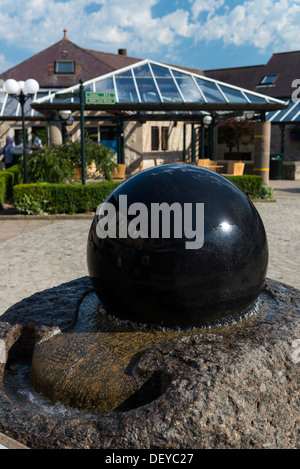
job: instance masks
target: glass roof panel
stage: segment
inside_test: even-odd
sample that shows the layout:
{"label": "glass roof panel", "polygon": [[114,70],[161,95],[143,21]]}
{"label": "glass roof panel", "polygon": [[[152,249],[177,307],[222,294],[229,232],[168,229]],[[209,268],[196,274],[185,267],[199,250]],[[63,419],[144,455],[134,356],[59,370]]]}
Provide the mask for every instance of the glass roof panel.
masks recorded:
{"label": "glass roof panel", "polygon": [[17,108],[19,103],[18,104],[18,100],[9,95],[8,95],[3,115],[8,116],[12,116],[16,115]]}
{"label": "glass roof panel", "polygon": [[[288,107],[282,110],[277,114],[276,115],[274,119],[272,119],[272,122],[278,122],[282,120],[280,119],[283,119],[287,113],[294,105],[293,101],[290,101]],[[267,120],[270,120],[272,116],[271,115],[271,114],[273,115],[277,112],[275,111],[274,113],[268,113],[267,118]]]}
{"label": "glass roof panel", "polygon": [[152,78],[142,77],[137,77],[136,80],[142,102],[161,102],[160,98],[158,93],[153,79]]}
{"label": "glass roof panel", "polygon": [[0,112],[1,112],[5,98],[6,93],[4,91],[0,91]]}
{"label": "glass roof panel", "polygon": [[162,77],[171,78],[171,74],[168,68],[162,67],[155,64],[151,64],[151,67],[155,77],[158,78]]}
{"label": "glass roof panel", "polygon": [[[31,97],[27,99],[24,105],[24,115],[26,116],[30,116],[32,111],[31,105],[32,99]],[[19,111],[19,114],[21,114],[21,111]]]}
{"label": "glass roof panel", "polygon": [[[276,111],[267,112],[266,115],[266,120],[271,120],[274,115],[278,113],[277,109]],[[273,120],[276,121],[276,118]]]}
{"label": "glass roof panel", "polygon": [[136,81],[141,99],[142,102],[161,102],[157,89],[155,84],[148,64],[143,65],[132,69],[133,74],[135,75]]}
{"label": "glass roof panel", "polygon": [[198,84],[206,99],[208,103],[222,103],[226,102],[225,98],[214,83],[200,78],[196,78],[197,84]]}
{"label": "glass roof panel", "polygon": [[[127,101],[131,103],[137,102],[152,103],[166,102],[173,103],[180,103],[183,101],[187,103],[217,103],[224,104],[224,110],[234,103],[263,103],[268,104],[283,102],[272,97],[257,96],[248,90],[245,90],[218,82],[187,71],[182,71],[176,68],[155,62],[145,60],[133,65],[122,70],[117,70],[104,76],[100,76],[89,82],[85,89],[90,91],[115,93],[117,102],[125,103]],[[50,101],[68,103],[69,100],[56,99],[53,92],[51,96],[43,98],[37,102],[45,103]],[[74,87],[64,90],[65,93],[79,91],[79,84]],[[71,102],[79,102],[78,98],[74,97]]]}
{"label": "glass roof panel", "polygon": [[129,70],[123,71],[120,73],[115,76],[122,77],[132,77],[132,73],[130,69]]}
{"label": "glass roof panel", "polygon": [[287,110],[286,109],[281,111],[280,111],[272,121],[273,122],[277,122],[281,120],[284,116],[286,114]]}
{"label": "glass roof panel", "polygon": [[160,92],[163,102],[183,102],[177,87],[171,74],[169,68],[161,67],[155,64],[151,64],[151,68]]}
{"label": "glass roof panel", "polygon": [[131,102],[137,102],[139,101],[138,96],[132,76],[130,77],[116,76],[116,83],[118,95],[118,101],[122,103]]}
{"label": "glass roof panel", "polygon": [[222,85],[220,85],[220,87],[226,96],[230,103],[245,103],[249,102],[247,100],[242,94],[239,90]]}
{"label": "glass roof panel", "polygon": [[136,77],[152,77],[150,69],[148,64],[144,64],[144,65],[137,67],[136,66],[133,70]]}
{"label": "glass roof panel", "polygon": [[93,92],[94,90],[93,83],[90,84],[85,86],[84,87],[84,92]]}
{"label": "glass roof panel", "polygon": [[54,95],[53,100],[52,102],[55,103],[69,103],[73,102],[71,100],[71,98],[60,98],[55,96]]}
{"label": "glass roof panel", "polygon": [[[292,121],[293,117],[296,116],[296,115],[299,111],[300,110],[299,103],[295,104],[292,100],[287,110],[286,111],[286,115],[283,119],[282,121],[286,122],[288,121]],[[290,112],[287,111],[291,110],[290,111]]]}
{"label": "glass roof panel", "polygon": [[36,99],[39,99],[43,97],[48,95],[49,94],[48,91],[39,91],[37,94]]}
{"label": "glass roof panel", "polygon": [[109,77],[103,80],[95,81],[95,88],[96,92],[115,92],[113,81],[113,77]]}
{"label": "glass roof panel", "polygon": [[182,103],[183,101],[177,88],[173,79],[174,78],[156,78],[156,81],[158,85],[161,95],[163,99],[163,102],[180,102]]}
{"label": "glass roof panel", "polygon": [[173,74],[180,89],[186,102],[204,102],[204,100],[196,85],[193,80],[191,76],[186,74],[175,71],[173,71]]}
{"label": "glass roof panel", "polygon": [[[48,96],[49,93],[46,91],[39,91],[36,96],[36,99],[38,99],[42,98],[46,96]],[[34,117],[35,116],[42,116],[42,114],[35,110],[33,112]]]}
{"label": "glass roof panel", "polygon": [[245,93],[250,102],[255,103],[265,103],[267,102],[266,99],[263,98],[259,96],[253,95],[249,93]]}

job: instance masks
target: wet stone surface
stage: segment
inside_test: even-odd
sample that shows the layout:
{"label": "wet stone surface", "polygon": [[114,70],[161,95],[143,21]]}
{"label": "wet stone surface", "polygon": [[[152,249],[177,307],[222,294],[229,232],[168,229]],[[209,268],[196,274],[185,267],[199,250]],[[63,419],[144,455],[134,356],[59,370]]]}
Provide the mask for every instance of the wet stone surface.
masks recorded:
{"label": "wet stone surface", "polygon": [[[300,326],[299,309],[300,291],[267,278],[256,312],[239,322],[218,327],[188,331],[173,331],[170,337],[167,331],[158,331],[155,344],[151,340],[124,342],[129,350],[128,364],[117,377],[120,386],[129,377],[134,377],[134,385],[120,407],[113,410],[80,410],[62,406],[60,402],[53,404],[33,390],[30,380],[32,358],[41,346],[78,335],[78,328],[85,327],[81,307],[88,303],[88,325],[85,334],[94,334],[93,312],[95,295],[89,278],[85,277],[34,295],[11,307],[0,319],[0,346],[1,368],[0,401],[0,431],[31,448],[190,448],[299,448],[299,352]],[[137,337],[140,332],[118,324],[118,330],[110,330],[109,335],[125,333]],[[99,334],[107,334],[108,320]],[[111,353],[116,354],[118,348],[117,343]],[[140,394],[135,396],[137,382]]]}

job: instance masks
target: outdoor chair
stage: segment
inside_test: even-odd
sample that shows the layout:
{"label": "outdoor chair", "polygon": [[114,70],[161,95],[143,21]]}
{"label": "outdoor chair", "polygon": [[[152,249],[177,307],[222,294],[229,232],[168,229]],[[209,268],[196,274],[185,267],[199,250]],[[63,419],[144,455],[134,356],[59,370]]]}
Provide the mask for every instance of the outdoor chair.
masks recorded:
{"label": "outdoor chair", "polygon": [[204,167],[211,170],[216,172],[217,170],[217,168],[221,168],[223,167],[222,165],[218,165],[216,161],[209,159],[198,159],[197,164],[199,166]]}
{"label": "outdoor chair", "polygon": [[231,176],[243,175],[244,171],[245,163],[244,163],[240,161],[238,162],[231,160],[228,161],[227,173],[222,175],[233,175]]}
{"label": "outdoor chair", "polygon": [[206,167],[208,166],[210,161],[212,160],[208,159],[198,159],[197,164],[199,166]]}
{"label": "outdoor chair", "polygon": [[152,159],[148,159],[142,160],[140,164],[139,171],[153,167],[158,165],[156,157]]}

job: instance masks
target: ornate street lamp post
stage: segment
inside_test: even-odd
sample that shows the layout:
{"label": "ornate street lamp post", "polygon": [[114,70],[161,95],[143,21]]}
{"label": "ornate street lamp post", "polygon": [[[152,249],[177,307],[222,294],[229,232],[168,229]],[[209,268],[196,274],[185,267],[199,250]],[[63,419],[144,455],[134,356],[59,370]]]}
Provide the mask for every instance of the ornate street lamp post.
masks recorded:
{"label": "ornate street lamp post", "polygon": [[30,97],[38,92],[39,88],[39,83],[33,79],[29,79],[25,81],[17,81],[13,79],[9,79],[4,82],[3,90],[7,93],[11,95],[19,101],[21,107],[22,123],[23,145],[24,172],[24,183],[27,183],[27,153],[25,139],[26,139],[25,132],[25,126],[24,107],[25,103]]}

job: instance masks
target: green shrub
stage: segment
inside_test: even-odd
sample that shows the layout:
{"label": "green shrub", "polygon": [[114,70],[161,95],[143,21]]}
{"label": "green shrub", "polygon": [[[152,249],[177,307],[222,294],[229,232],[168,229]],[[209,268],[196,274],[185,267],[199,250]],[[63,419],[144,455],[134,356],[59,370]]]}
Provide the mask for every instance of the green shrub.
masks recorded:
{"label": "green shrub", "polygon": [[21,176],[19,168],[19,165],[15,165],[5,170],[0,172],[0,208],[4,202],[9,200],[12,197],[13,193],[13,186],[21,182]]}
{"label": "green shrub", "polygon": [[[44,213],[43,208],[42,210],[42,205],[38,200],[37,202],[31,194],[27,194],[25,193],[17,202],[16,206],[15,207],[20,213],[29,214],[35,214],[40,215]],[[44,201],[44,205],[45,207],[47,201]]]}
{"label": "green shrub", "polygon": [[108,195],[122,182],[110,181],[105,181],[101,182],[84,185],[78,184],[50,184],[46,183],[28,184],[23,184],[14,186],[13,191],[14,204],[18,211],[26,212],[26,204],[32,209],[31,201],[33,200],[40,211],[51,213],[75,213],[94,212],[100,203],[104,202]]}
{"label": "green shrub", "polygon": [[274,191],[272,187],[264,185],[262,185],[260,191],[258,195],[258,199],[266,200],[270,200],[274,198]]}
{"label": "green shrub", "polygon": [[4,178],[0,178],[0,209],[5,201],[6,187],[6,182]]}
{"label": "green shrub", "polygon": [[245,193],[249,198],[254,199],[258,198],[262,185],[262,176],[250,175],[232,176],[230,175],[226,176],[225,177],[238,187],[241,191]]}
{"label": "green shrub", "polygon": [[[27,157],[27,161],[28,183],[35,183],[44,182],[55,183],[63,183],[73,181],[75,174],[75,168],[81,168],[82,164],[81,147],[81,142],[77,141],[68,145],[52,145],[41,150],[32,152]],[[97,170],[102,175],[105,180],[111,180],[111,174],[116,165],[114,158],[114,151],[103,145],[99,144],[88,138],[85,139],[85,158],[86,168],[91,166],[94,161]],[[23,175],[23,158],[20,158],[20,166]]]}

